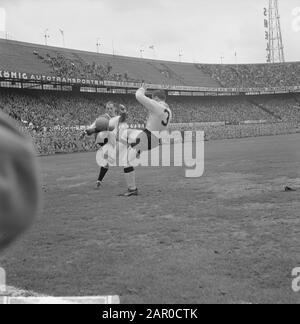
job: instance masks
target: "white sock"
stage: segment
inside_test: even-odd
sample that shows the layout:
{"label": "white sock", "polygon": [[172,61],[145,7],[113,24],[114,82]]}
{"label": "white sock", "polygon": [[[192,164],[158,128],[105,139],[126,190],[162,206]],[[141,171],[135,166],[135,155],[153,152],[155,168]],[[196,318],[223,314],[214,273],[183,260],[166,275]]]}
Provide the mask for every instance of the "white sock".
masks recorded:
{"label": "white sock", "polygon": [[137,158],[137,153],[136,149],[130,147],[129,149],[128,147],[128,160],[129,164],[136,160]]}
{"label": "white sock", "polygon": [[136,184],[136,174],[134,169],[133,171],[126,173],[126,170],[125,173],[125,178],[127,185],[128,189],[131,190],[135,190],[137,189]]}

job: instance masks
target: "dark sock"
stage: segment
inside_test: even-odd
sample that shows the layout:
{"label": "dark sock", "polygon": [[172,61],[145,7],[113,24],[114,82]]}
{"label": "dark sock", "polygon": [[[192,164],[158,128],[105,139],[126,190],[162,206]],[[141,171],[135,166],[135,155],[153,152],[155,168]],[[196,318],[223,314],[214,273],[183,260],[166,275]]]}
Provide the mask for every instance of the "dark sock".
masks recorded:
{"label": "dark sock", "polygon": [[102,182],[109,169],[107,168],[101,167],[100,172],[98,179],[98,181]]}

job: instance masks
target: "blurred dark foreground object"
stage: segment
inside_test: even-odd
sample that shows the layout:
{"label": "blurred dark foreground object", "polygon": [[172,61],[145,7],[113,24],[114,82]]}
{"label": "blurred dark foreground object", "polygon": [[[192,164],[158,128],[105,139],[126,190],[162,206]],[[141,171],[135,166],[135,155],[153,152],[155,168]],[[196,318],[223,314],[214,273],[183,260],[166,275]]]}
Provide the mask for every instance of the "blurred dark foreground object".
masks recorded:
{"label": "blurred dark foreground object", "polygon": [[292,188],[288,186],[285,187],[285,192],[295,192],[298,191],[294,188]]}
{"label": "blurred dark foreground object", "polygon": [[34,149],[31,143],[18,129],[10,118],[0,112],[0,251],[4,248],[20,235],[23,231],[27,229],[31,224],[37,211],[39,203],[39,181],[37,173],[37,167]]}

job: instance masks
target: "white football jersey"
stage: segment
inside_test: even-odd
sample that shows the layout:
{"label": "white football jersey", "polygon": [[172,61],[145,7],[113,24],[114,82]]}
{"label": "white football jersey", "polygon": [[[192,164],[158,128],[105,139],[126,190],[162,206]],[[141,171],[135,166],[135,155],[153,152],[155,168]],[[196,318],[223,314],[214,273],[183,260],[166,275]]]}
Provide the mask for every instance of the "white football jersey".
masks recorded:
{"label": "white football jersey", "polygon": [[167,103],[163,102],[164,101],[158,102],[149,98],[145,94],[145,89],[141,87],[136,93],[136,97],[139,102],[148,110],[149,114],[147,120],[146,127],[150,132],[157,131],[163,131],[168,129],[172,119],[172,112]]}
{"label": "white football jersey", "polygon": [[100,144],[104,142],[107,137],[108,141],[108,144],[112,145],[114,147],[119,139],[119,135],[121,136],[122,133],[129,128],[128,124],[126,123],[121,123],[119,122],[121,117],[117,116],[110,119],[109,127],[114,129],[111,131],[101,132],[97,135],[96,144]]}

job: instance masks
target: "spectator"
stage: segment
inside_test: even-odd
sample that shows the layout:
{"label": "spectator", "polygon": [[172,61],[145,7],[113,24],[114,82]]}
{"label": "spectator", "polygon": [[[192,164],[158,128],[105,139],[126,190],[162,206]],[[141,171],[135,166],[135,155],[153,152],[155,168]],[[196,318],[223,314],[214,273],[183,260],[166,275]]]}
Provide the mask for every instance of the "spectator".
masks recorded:
{"label": "spectator", "polygon": [[39,193],[38,180],[33,148],[27,139],[20,133],[12,122],[2,113],[0,113],[0,249],[4,248],[31,224],[38,207]]}

